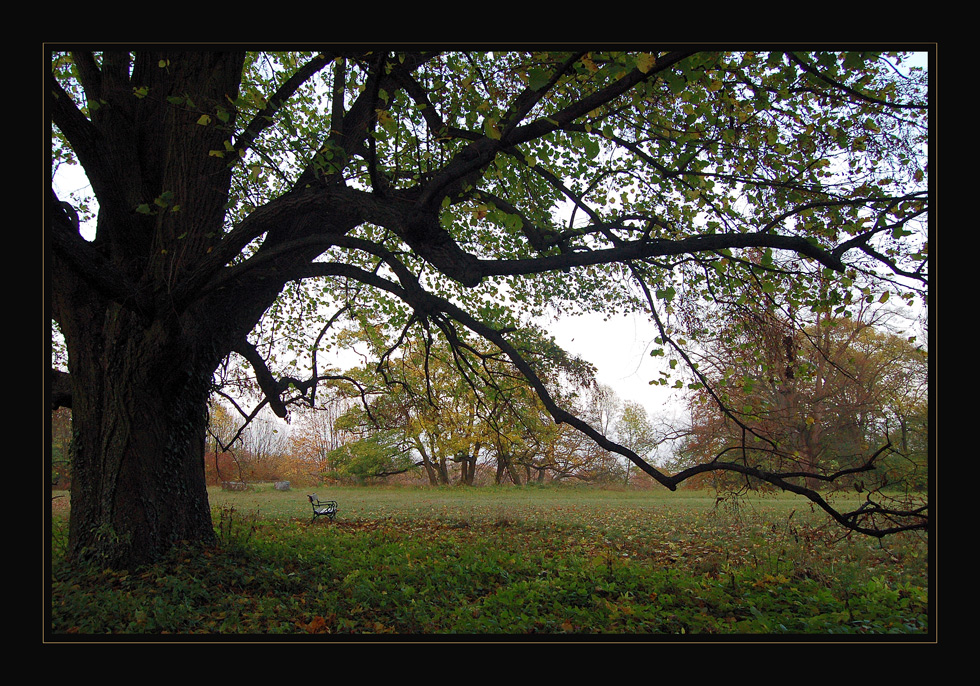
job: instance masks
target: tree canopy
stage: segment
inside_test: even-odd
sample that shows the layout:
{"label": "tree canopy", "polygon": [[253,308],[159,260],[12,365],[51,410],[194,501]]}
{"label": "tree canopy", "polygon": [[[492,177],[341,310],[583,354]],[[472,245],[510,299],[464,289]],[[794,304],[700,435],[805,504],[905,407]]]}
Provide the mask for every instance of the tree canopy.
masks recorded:
{"label": "tree canopy", "polygon": [[[248,362],[270,408],[284,417],[290,402],[316,403],[317,383],[344,378],[325,363],[343,319],[367,311],[384,321],[378,332],[392,351],[412,337],[439,335],[463,358],[474,358],[469,336],[480,338],[521,374],[556,422],[570,424],[672,489],[701,469],[737,471],[809,497],[849,528],[873,534],[927,526],[926,508],[870,503],[858,513],[840,513],[792,473],[720,458],[675,475],[663,472],[568,411],[556,400],[521,341],[531,317],[554,313],[643,311],[660,327],[664,354],[680,360],[697,331],[684,330],[681,304],[706,307],[763,293],[796,314],[845,313],[861,298],[924,300],[928,289],[928,72],[909,65],[909,54],[850,50],[702,50],[649,45],[634,52],[618,49],[461,51],[403,46],[259,52],[198,50],[180,46],[148,51],[52,51],[48,84],[54,170],[48,218],[52,315],[67,343],[68,369],[53,371],[53,402],[71,405],[76,429],[71,550],[125,560],[150,559],[176,538],[207,538],[206,495],[196,465],[205,430],[199,419],[223,361],[233,354]],[[66,193],[58,183],[69,168],[83,169],[92,194]]]}

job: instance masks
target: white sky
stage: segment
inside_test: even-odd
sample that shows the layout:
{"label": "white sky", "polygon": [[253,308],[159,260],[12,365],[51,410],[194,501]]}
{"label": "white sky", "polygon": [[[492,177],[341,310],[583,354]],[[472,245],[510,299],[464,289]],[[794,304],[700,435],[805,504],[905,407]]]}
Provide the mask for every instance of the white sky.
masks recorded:
{"label": "white sky", "polygon": [[597,367],[597,380],[615,391],[621,401],[633,401],[644,405],[652,419],[663,414],[672,417],[679,408],[677,392],[660,386],[651,386],[648,382],[660,378],[659,370],[666,369],[665,357],[650,357],[650,350],[655,347],[654,340],[659,334],[654,324],[641,314],[615,316],[606,320],[599,313],[563,318],[545,326],[564,349],[585,359]]}

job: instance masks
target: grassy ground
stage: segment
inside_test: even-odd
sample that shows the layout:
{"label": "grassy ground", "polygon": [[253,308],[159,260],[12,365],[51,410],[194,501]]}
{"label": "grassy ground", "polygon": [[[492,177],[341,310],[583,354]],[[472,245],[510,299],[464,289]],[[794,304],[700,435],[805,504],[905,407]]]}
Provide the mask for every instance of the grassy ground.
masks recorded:
{"label": "grassy ground", "polygon": [[65,527],[63,498],[55,501],[51,618],[52,634],[211,634],[361,636],[368,634],[514,636],[527,634],[638,637],[734,635],[928,637],[927,543],[920,537],[895,537],[883,543],[862,538],[844,539],[801,499],[776,495],[719,504],[713,492],[634,492],[538,488],[427,489],[331,488],[312,489],[322,498],[340,501],[338,520],[310,522],[306,490],[280,492],[263,485],[249,492],[210,492],[219,546],[214,549],[179,548],[169,560],[135,573],[69,568],[61,562]]}

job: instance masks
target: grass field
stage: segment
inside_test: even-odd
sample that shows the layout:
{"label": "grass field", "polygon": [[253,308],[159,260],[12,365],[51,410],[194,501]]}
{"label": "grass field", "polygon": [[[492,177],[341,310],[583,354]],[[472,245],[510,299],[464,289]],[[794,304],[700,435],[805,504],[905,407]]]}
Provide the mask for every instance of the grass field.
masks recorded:
{"label": "grass field", "polygon": [[[781,495],[717,502],[714,492],[610,491],[580,488],[454,488],[450,489],[324,488],[281,492],[262,484],[247,492],[210,491],[219,546],[214,549],[180,546],[168,560],[137,572],[68,568],[63,562],[67,497],[53,501],[51,635],[137,634],[234,635],[363,639],[366,635],[514,637],[527,635],[638,638],[740,636],[839,638],[850,636],[929,638],[928,546],[924,536],[893,537],[882,543],[862,537],[846,538],[800,498]],[[310,522],[309,491],[340,502],[338,520]]]}

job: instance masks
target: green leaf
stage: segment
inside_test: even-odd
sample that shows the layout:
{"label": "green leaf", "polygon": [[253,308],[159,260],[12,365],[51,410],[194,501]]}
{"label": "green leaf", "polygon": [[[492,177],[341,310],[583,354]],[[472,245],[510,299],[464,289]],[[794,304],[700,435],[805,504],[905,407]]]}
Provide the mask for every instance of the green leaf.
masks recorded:
{"label": "green leaf", "polygon": [[501,139],[501,133],[497,127],[497,119],[487,117],[484,122],[484,132],[490,139],[497,140]]}
{"label": "green leaf", "polygon": [[538,90],[547,85],[551,77],[551,72],[542,68],[534,68],[528,71],[528,85],[533,90]]}

